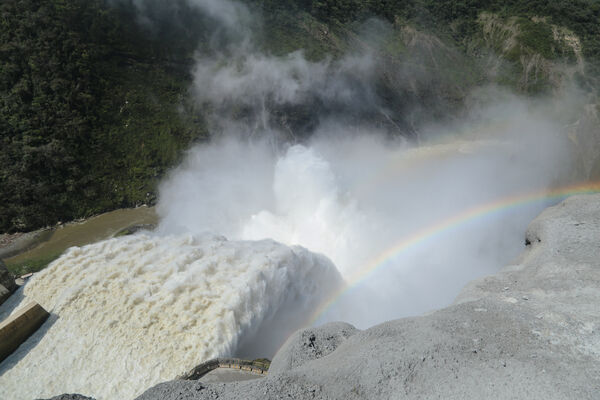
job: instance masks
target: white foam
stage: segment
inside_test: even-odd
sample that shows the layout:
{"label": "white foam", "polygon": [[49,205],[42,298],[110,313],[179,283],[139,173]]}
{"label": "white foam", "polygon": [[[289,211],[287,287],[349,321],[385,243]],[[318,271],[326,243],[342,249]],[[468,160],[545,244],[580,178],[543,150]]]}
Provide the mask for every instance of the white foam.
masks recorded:
{"label": "white foam", "polygon": [[[72,248],[25,287],[23,304],[32,298],[52,313],[52,317],[38,333],[1,365],[0,398],[19,400],[76,392],[102,399],[128,399],[159,382],[171,379],[207,359],[232,353],[240,341],[251,342],[259,326],[269,323],[277,313],[291,313],[285,322],[295,321],[295,325],[279,326],[271,324],[272,328],[292,331],[305,321],[305,317],[341,279],[329,260],[298,247],[290,248],[270,240],[251,242],[235,242],[213,235],[157,237],[143,234],[131,237],[114,239],[81,248]],[[285,338],[285,332],[278,332],[278,336]]]}
{"label": "white foam", "polygon": [[[372,131],[349,133],[334,125],[304,145],[294,145],[282,150],[274,149],[266,140],[246,141],[225,138],[191,150],[189,157],[163,184],[158,208],[162,232],[211,230],[235,239],[252,240],[270,238],[289,245],[300,245],[330,258],[344,278],[351,280],[367,269],[374,269],[327,316],[319,321],[343,320],[364,328],[386,320],[423,313],[450,304],[466,282],[497,270],[520,252],[524,245],[523,234],[528,223],[547,203],[541,201],[508,208],[456,223],[446,229],[438,229],[441,223],[500,200],[543,190],[552,186],[566,162],[565,145],[558,129],[544,120],[514,112],[511,124],[504,124],[500,133],[485,123],[477,128],[477,138],[424,143],[419,148],[388,140]],[[391,250],[425,230],[432,234],[401,251]],[[541,135],[546,151],[540,152],[536,141]]]}

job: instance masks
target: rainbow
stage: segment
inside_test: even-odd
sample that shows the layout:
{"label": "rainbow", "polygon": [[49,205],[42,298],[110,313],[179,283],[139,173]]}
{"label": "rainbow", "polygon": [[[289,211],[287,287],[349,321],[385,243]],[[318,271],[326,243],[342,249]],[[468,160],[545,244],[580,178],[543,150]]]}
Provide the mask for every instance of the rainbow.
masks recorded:
{"label": "rainbow", "polygon": [[347,279],[346,284],[334,293],[316,309],[309,319],[309,326],[313,325],[347,292],[369,277],[376,271],[384,267],[393,259],[403,252],[408,250],[425,241],[465,223],[485,216],[520,207],[529,204],[541,201],[559,201],[566,197],[574,195],[600,193],[600,181],[580,183],[551,190],[544,190],[506,197],[467,210],[424,228],[405,237],[392,246],[388,248],[361,268]]}

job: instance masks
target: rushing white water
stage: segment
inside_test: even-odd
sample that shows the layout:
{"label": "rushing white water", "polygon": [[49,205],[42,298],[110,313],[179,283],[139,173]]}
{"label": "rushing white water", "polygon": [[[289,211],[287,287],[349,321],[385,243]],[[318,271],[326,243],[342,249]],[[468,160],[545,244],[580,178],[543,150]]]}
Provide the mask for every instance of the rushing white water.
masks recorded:
{"label": "rushing white water", "polygon": [[[185,163],[168,178],[161,189],[161,223],[155,235],[141,234],[71,249],[25,287],[23,304],[33,298],[53,314],[51,318],[26,344],[0,365],[0,398],[27,399],[77,391],[101,399],[130,398],[158,382],[171,379],[202,361],[219,355],[270,356],[291,331],[302,326],[326,296],[341,284],[341,276],[350,277],[400,239],[457,213],[504,197],[547,187],[556,177],[555,161],[562,160],[560,151],[536,152],[511,140],[458,142],[414,148],[390,143],[373,135],[341,138],[337,136],[317,139],[306,146],[295,145],[280,153],[265,142],[245,143],[231,139],[193,150]],[[466,281],[497,269],[520,251],[526,224],[545,204],[537,203],[466,224],[397,256],[341,299],[323,319],[342,319],[363,327],[389,319],[415,314],[448,304]],[[560,135],[546,129],[546,150],[561,147]],[[288,245],[299,244],[329,257],[335,266],[327,258],[299,247],[290,247],[263,238],[273,238]],[[236,242],[207,232],[221,232]],[[531,125],[538,129],[549,127],[539,123]]]}
{"label": "rushing white water", "polygon": [[298,247],[290,248],[269,240],[252,242],[234,242],[212,235],[149,236],[143,235],[114,239],[81,248],[73,248],[24,287],[25,302],[34,299],[53,314],[39,332],[0,366],[0,398],[17,400],[49,397],[62,393],[77,392],[103,399],[129,399],[155,383],[173,378],[205,360],[222,355],[230,355],[240,342],[253,342],[261,324],[268,324],[275,340],[261,350],[270,355],[286,336],[306,320],[306,316],[340,281],[338,273],[328,260]]}
{"label": "rushing white water", "polygon": [[[28,399],[75,391],[101,399],[126,399],[161,381],[171,379],[202,361],[220,355],[271,356],[291,331],[306,324],[321,302],[347,278],[364,269],[401,240],[453,216],[503,198],[542,190],[558,182],[568,162],[568,145],[556,124],[520,104],[509,109],[510,119],[495,111],[504,124],[482,123],[464,134],[416,147],[388,140],[374,132],[348,133],[332,125],[305,144],[276,148],[267,139],[248,141],[227,137],[191,150],[185,162],[166,179],[161,188],[158,211],[162,219],[156,233],[115,239],[70,250],[25,286],[23,304],[34,299],[53,314],[48,322],[15,353],[0,365],[0,398]],[[344,295],[319,321],[344,320],[363,328],[382,321],[417,314],[449,304],[465,282],[498,269],[521,251],[526,224],[547,204],[541,201],[467,221],[394,256]],[[0,315],[15,304],[0,307]]]}
{"label": "rushing white water", "polygon": [[[568,144],[556,124],[517,103],[506,109],[512,116],[500,125],[488,122],[472,128],[469,134],[416,147],[388,140],[372,132],[349,133],[334,126],[304,145],[293,145],[282,151],[274,150],[268,141],[244,142],[229,138],[193,150],[186,161],[162,186],[158,211],[162,220],[160,228],[163,232],[187,232],[218,231],[231,238],[249,240],[272,238],[288,245],[299,244],[329,257],[346,280],[367,268],[374,268],[373,262],[389,249],[415,234],[472,209],[513,197],[541,191],[559,183],[568,167]],[[348,321],[362,328],[387,320],[417,314],[448,305],[467,281],[497,270],[518,254],[524,246],[523,234],[529,221],[549,203],[538,201],[467,220],[391,257],[341,300],[321,322],[332,319]],[[496,110],[491,114],[505,116]]]}
{"label": "rushing white water", "polygon": [[[70,250],[24,288],[22,305],[33,298],[53,314],[47,323],[0,366],[0,399],[33,399],[72,391],[102,399],[128,399],[157,383],[172,378],[206,359],[220,355],[271,356],[290,331],[302,326],[326,296],[346,279],[366,268],[402,240],[463,212],[511,196],[543,190],[561,181],[569,163],[569,146],[559,114],[569,114],[567,104],[537,104],[494,90],[474,101],[472,113],[454,126],[438,128],[417,127],[422,143],[418,146],[399,139],[396,130],[381,132],[371,125],[377,120],[369,117],[362,128],[354,117],[366,108],[373,115],[384,115],[392,126],[403,110],[388,110],[376,93],[378,63],[369,51],[316,62],[306,60],[300,51],[280,57],[261,53],[253,43],[253,17],[246,6],[231,0],[188,0],[220,24],[213,39],[218,45],[209,57],[197,59],[192,90],[208,111],[213,143],[191,149],[183,163],[162,183],[158,210],[162,220],[155,234],[140,234]],[[362,328],[390,319],[417,314],[449,304],[467,281],[499,269],[522,249],[525,226],[547,204],[538,202],[462,223],[390,258],[337,302],[320,320],[342,319]],[[269,106],[306,105],[318,122],[302,145],[282,144],[280,139],[296,132],[277,132],[286,126],[270,114]],[[0,308],[0,317],[21,300],[15,296]],[[392,87],[412,86],[403,74],[395,77]],[[143,19],[146,1],[135,1]],[[319,114],[317,104],[331,106]]]}

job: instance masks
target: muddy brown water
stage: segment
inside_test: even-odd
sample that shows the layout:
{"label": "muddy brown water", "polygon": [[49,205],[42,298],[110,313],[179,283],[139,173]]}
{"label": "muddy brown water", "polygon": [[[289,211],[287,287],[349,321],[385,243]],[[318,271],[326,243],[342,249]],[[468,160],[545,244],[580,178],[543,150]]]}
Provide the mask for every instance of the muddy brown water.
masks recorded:
{"label": "muddy brown water", "polygon": [[86,245],[110,238],[122,231],[135,225],[156,224],[158,220],[154,207],[140,207],[133,209],[121,209],[95,216],[81,222],[75,222],[62,225],[53,230],[41,243],[29,250],[4,260],[8,266],[15,265],[21,265],[29,261],[44,260],[56,257],[70,247]]}

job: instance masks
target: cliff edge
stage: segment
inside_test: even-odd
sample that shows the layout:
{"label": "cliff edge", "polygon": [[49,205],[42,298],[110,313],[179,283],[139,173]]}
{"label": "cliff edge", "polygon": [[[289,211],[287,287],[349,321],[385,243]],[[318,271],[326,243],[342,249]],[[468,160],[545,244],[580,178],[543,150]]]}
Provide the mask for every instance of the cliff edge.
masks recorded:
{"label": "cliff edge", "polygon": [[206,384],[201,381],[173,381],[160,384],[143,393],[137,400],[228,399],[268,399],[283,398],[306,399],[483,399],[597,399],[600,392],[600,258],[600,194],[573,197],[545,211],[531,223],[526,236],[527,248],[519,259],[496,274],[470,283],[461,293],[453,305],[425,316],[390,321],[360,332],[347,324],[335,323],[300,331],[292,336],[274,358],[269,375],[262,380],[219,384]]}

